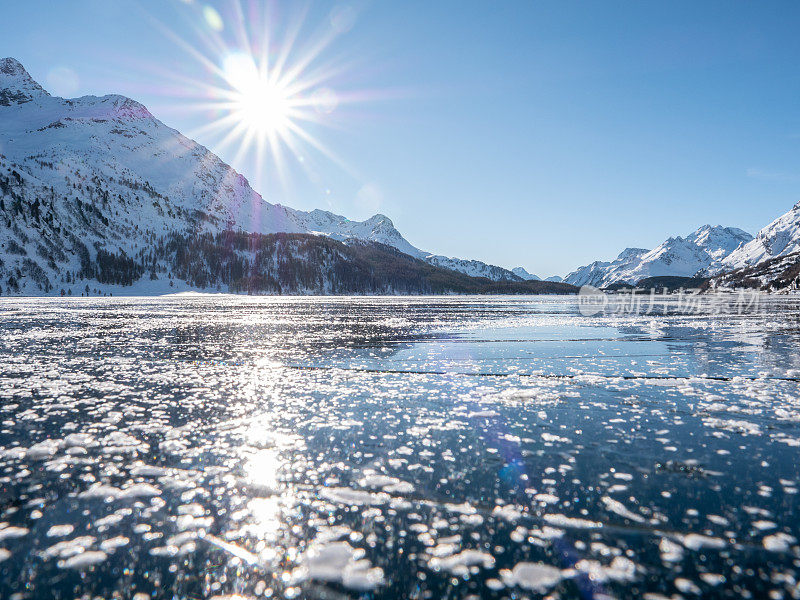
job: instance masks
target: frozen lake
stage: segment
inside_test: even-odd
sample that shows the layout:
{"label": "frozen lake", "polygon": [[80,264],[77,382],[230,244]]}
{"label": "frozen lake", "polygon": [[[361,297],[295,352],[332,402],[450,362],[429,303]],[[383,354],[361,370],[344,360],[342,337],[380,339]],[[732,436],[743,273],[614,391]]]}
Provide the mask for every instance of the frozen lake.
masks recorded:
{"label": "frozen lake", "polygon": [[575,298],[270,298],[192,296],[144,299],[0,299],[0,594],[1,598],[203,598],[238,594],[246,598],[521,598],[688,597],[800,598],[800,471],[800,300],[765,296],[743,310],[720,310],[713,297],[689,308],[674,298],[658,299],[648,314],[612,310],[588,316],[579,312]]}

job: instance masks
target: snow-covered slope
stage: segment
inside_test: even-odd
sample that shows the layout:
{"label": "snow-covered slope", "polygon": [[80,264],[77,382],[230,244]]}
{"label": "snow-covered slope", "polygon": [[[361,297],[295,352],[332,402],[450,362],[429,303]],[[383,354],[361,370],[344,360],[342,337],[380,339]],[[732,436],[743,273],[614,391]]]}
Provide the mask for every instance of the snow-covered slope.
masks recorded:
{"label": "snow-covered slope", "polygon": [[705,225],[684,238],[680,237],[670,238],[641,258],[641,263],[628,272],[626,282],[635,283],[646,277],[670,275],[677,276],[692,276],[698,274],[702,275],[716,269],[723,259],[741,245],[752,240],[752,236],[739,228]]}
{"label": "snow-covered slope", "polygon": [[[517,280],[509,271],[483,263],[434,255],[413,246],[398,231],[388,217],[378,214],[360,223],[321,209],[307,212],[267,202],[249,186],[248,181],[210,151],[160,122],[141,104],[119,95],[87,96],[69,100],[50,96],[14,58],[0,59],[0,171],[9,181],[18,200],[12,214],[3,214],[6,227],[0,227],[0,272],[21,270],[25,259],[37,263],[29,254],[42,232],[22,216],[24,203],[38,196],[37,214],[44,210],[52,230],[44,234],[54,246],[62,248],[66,255],[74,255],[75,239],[85,246],[93,257],[98,243],[130,256],[156,237],[175,231],[212,232],[229,229],[258,233],[308,233],[325,235],[341,241],[352,238],[388,244],[407,254],[450,269],[495,280]],[[24,248],[26,254],[7,252],[8,245]]]}
{"label": "snow-covered slope", "polygon": [[690,276],[715,272],[726,258],[740,246],[752,240],[752,236],[738,228],[706,225],[684,237],[671,237],[654,249],[629,248],[625,250],[612,262],[596,262],[578,269],[566,276],[565,281],[574,285],[592,285],[596,287],[604,287],[614,283],[623,282],[634,284],[644,278],[658,276]]}
{"label": "snow-covered slope", "polygon": [[558,276],[551,276],[546,278],[543,280],[547,282],[551,282],[560,283],[564,281],[563,277]]}
{"label": "snow-covered slope", "polygon": [[756,237],[732,252],[717,265],[713,272],[724,272],[756,265],[765,261],[800,251],[800,202],[789,211],[776,219],[757,233]]}
{"label": "snow-covered slope", "polygon": [[601,287],[617,281],[618,274],[626,273],[640,263],[641,257],[649,250],[638,248],[625,248],[614,261],[596,261],[588,265],[580,267],[566,276],[563,281],[577,286],[590,285],[597,287]]}
{"label": "snow-covered slope", "polygon": [[330,212],[317,209],[307,213],[303,213],[303,226],[311,233],[323,234],[341,241],[351,238],[377,242],[392,246],[405,253],[418,258],[423,258],[429,254],[411,245],[397,230],[390,219],[384,215],[377,214],[363,222],[353,221]]}
{"label": "snow-covered slope", "polygon": [[740,228],[704,225],[684,239],[703,249],[713,261],[708,268],[714,268],[740,246],[753,240],[753,236]]}
{"label": "snow-covered slope", "polygon": [[541,280],[541,278],[535,275],[528,272],[527,270],[520,266],[521,267],[516,267],[512,269],[512,273],[524,280]]}
{"label": "snow-covered slope", "polygon": [[741,288],[760,289],[768,291],[795,291],[800,290],[800,252],[794,252],[766,258],[755,264],[736,269],[732,271],[724,271],[711,279],[710,284],[711,289],[737,289]]}
{"label": "snow-covered slope", "polygon": [[481,277],[490,279],[494,281],[522,281],[522,278],[508,270],[498,266],[490,265],[480,261],[474,260],[468,260],[448,257],[440,255],[429,255],[424,257],[425,261],[432,265],[456,271],[475,277]]}

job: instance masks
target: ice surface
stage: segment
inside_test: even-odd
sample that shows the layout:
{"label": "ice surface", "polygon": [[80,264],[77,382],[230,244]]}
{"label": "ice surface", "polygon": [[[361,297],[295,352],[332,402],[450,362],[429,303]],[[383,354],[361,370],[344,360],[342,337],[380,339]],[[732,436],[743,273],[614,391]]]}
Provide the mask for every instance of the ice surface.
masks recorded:
{"label": "ice surface", "polygon": [[158,299],[2,300],[0,311],[0,597],[219,597],[530,598],[643,597],[796,597],[800,540],[797,450],[800,439],[800,302],[793,297],[767,298],[763,310],[744,314],[686,313],[670,298],[660,299],[658,318],[630,315],[581,316],[569,298],[252,298],[195,296]]}

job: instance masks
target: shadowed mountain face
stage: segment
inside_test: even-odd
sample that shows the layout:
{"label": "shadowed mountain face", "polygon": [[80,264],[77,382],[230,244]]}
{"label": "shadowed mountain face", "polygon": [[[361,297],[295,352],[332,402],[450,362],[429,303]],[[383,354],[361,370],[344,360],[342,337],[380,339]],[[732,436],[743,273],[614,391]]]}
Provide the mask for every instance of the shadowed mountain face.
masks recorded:
{"label": "shadowed mountain face", "polygon": [[[341,241],[353,239],[386,244],[418,259],[429,256],[406,241],[387,216],[377,215],[361,223],[322,210],[305,212],[266,202],[240,175],[210,151],[160,122],[141,104],[120,95],[66,99],[50,96],[14,58],[0,60],[0,289],[3,293],[26,294],[59,293],[61,289],[78,291],[88,287],[102,292],[104,283],[97,279],[98,265],[112,257],[121,264],[137,264],[140,268],[127,268],[116,284],[138,284],[144,294],[175,288],[170,263],[149,260],[157,240],[176,235],[218,234],[230,230],[256,234],[289,233],[315,234]],[[521,281],[509,271],[488,269],[471,273],[499,280]],[[138,271],[148,271],[149,284],[141,286]],[[444,268],[463,270],[461,264],[442,262]]]}

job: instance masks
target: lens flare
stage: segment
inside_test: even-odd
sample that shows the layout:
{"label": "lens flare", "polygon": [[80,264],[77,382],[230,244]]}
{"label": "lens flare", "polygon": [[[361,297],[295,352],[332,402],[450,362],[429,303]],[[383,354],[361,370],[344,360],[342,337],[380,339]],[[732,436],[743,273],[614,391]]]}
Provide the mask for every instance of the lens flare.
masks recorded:
{"label": "lens flare", "polygon": [[231,87],[229,109],[238,122],[248,129],[260,134],[278,134],[284,137],[288,133],[290,120],[293,114],[292,105],[294,99],[288,89],[263,69],[257,67],[252,57],[239,53],[233,53],[224,59],[223,68],[225,78]]}
{"label": "lens flare", "polygon": [[260,0],[232,0],[217,11],[197,2],[187,4],[185,9],[193,24],[193,34],[185,38],[153,17],[152,22],[171,40],[203,67],[201,76],[186,77],[157,65],[150,66],[170,81],[169,88],[186,100],[180,109],[202,113],[205,124],[187,131],[190,137],[200,140],[241,172],[246,172],[253,186],[269,193],[288,192],[293,186],[290,180],[299,170],[324,191],[319,159],[337,166],[354,178],[363,179],[361,175],[326,146],[321,139],[324,131],[345,129],[345,121],[360,118],[350,106],[395,97],[395,93],[373,89],[352,90],[356,66],[363,62],[363,56],[347,58],[333,46],[341,36],[348,35],[356,21],[356,9],[333,9],[327,17],[308,24],[309,10]]}

